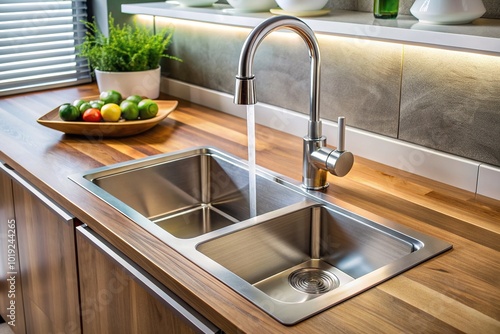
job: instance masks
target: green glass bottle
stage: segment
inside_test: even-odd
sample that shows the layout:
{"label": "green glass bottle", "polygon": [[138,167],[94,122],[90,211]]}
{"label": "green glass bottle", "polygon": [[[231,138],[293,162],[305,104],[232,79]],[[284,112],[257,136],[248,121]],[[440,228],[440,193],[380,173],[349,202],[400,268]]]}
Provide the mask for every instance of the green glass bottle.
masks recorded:
{"label": "green glass bottle", "polygon": [[396,18],[398,14],[399,2],[399,0],[374,0],[374,8],[373,10],[375,18],[386,19]]}

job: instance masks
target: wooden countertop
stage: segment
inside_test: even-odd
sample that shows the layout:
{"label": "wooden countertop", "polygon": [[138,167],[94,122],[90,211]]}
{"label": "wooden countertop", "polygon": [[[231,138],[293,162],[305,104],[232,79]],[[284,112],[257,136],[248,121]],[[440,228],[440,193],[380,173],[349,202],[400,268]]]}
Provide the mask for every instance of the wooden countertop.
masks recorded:
{"label": "wooden countertop", "polygon": [[[94,84],[7,97],[0,99],[0,159],[6,162],[25,178],[117,247],[166,286],[227,333],[358,333],[365,332],[398,333],[437,332],[500,333],[500,202],[485,198],[475,198],[474,194],[357,157],[352,171],[344,178],[329,177],[328,194],[381,216],[451,243],[454,249],[294,326],[283,326],[236,293],[126,218],[68,179],[68,175],[104,165],[197,146],[213,146],[246,159],[246,125],[244,120],[184,101],[170,116],[148,132],[128,138],[93,140],[64,134],[37,124],[37,119],[60,104],[98,93]],[[257,164],[297,180],[301,179],[302,139],[257,125]]]}

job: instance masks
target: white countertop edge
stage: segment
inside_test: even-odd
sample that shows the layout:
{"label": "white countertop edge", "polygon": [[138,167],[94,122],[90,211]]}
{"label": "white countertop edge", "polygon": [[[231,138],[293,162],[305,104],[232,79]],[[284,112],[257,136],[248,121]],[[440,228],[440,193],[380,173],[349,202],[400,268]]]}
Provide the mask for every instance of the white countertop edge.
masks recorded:
{"label": "white countertop edge", "polygon": [[[445,153],[395,139],[347,126],[346,133],[346,148],[354,154],[383,164],[472,192],[485,196],[500,200],[500,168],[488,165],[472,160]],[[162,76],[162,92],[242,118],[246,117],[246,106],[233,105],[232,95],[189,84]],[[297,136],[299,141],[306,134],[308,116],[306,115],[263,103],[258,103],[255,107],[256,123]],[[323,119],[323,133],[328,139],[328,143],[335,146],[337,135],[337,123]]]}

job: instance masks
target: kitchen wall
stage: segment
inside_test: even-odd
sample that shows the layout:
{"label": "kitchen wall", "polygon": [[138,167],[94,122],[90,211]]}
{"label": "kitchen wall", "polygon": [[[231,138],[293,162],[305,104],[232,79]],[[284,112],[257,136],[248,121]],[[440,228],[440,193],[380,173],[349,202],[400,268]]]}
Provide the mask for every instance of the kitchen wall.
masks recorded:
{"label": "kitchen wall", "polygon": [[[317,34],[322,54],[321,111],[322,118],[335,121],[338,116],[345,115],[349,126],[500,167],[500,56],[491,56],[448,50]],[[166,60],[162,64],[164,76],[229,94],[234,93],[234,78],[241,47],[250,29],[195,22],[175,20],[173,24],[175,29],[174,42],[169,51],[183,59],[182,63]],[[308,114],[309,68],[309,57],[302,40],[292,33],[273,33],[264,40],[256,55],[254,69],[257,80],[257,97],[259,101],[301,113]],[[132,17],[118,12],[121,3],[145,2],[149,0],[104,0],[106,11],[102,1],[90,0],[98,10],[93,13],[104,21],[104,14],[111,10],[119,23]],[[371,11],[373,0],[335,0],[327,4],[334,8]],[[500,18],[500,7],[497,0],[482,0],[487,10],[485,17]],[[400,13],[407,14],[414,0],[400,0]],[[158,28],[172,24],[170,20],[156,17]]]}
{"label": "kitchen wall", "polygon": [[[345,115],[350,126],[500,167],[500,57],[445,50],[352,38],[318,35],[322,57],[321,102],[321,118],[335,120],[338,116]],[[165,74],[171,78],[230,94],[234,93],[234,82],[240,50],[249,29],[176,20],[174,43],[169,51],[185,60],[181,63],[167,60],[163,65],[166,70]],[[300,37],[290,33],[273,33],[264,40],[257,52],[254,65],[257,87],[258,101],[278,106],[301,113],[308,113],[309,71],[309,59],[306,47]],[[157,24],[162,27],[172,21],[157,20]]]}
{"label": "kitchen wall", "polygon": [[87,0],[88,14],[88,18],[91,22],[95,18],[100,30],[104,32],[108,31],[108,14],[111,13],[117,23],[122,23],[127,22],[132,23],[134,17],[129,14],[123,14],[121,11],[121,5],[124,4],[137,3],[154,2],[154,0]]}

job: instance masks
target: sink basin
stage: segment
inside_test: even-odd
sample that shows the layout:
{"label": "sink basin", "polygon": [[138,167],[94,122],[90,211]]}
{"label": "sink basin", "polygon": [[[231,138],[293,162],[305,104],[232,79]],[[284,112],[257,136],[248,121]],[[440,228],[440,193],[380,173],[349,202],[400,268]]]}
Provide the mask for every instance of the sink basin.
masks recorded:
{"label": "sink basin", "polygon": [[246,297],[256,302],[284,324],[293,324],[311,315],[340,302],[412,267],[430,257],[449,249],[450,245],[395,224],[381,225],[374,221],[334,206],[313,204],[275,217],[249,227],[208,240],[197,245],[197,250],[216,263],[212,271],[219,278],[235,288],[245,286]]}
{"label": "sink basin", "polygon": [[256,195],[257,216],[250,216],[248,166],[246,162],[214,148],[201,147],[108,166],[69,176],[72,180],[100,198],[256,305],[283,324],[291,325],[335,305],[450,249],[452,245],[329,197],[321,192],[303,190],[299,183],[260,167],[256,171]]}
{"label": "sink basin", "polygon": [[[312,206],[277,217],[261,224],[202,243],[198,246],[198,250],[245,280],[279,300],[291,302],[290,297],[280,291],[278,296],[273,289],[268,289],[274,280],[281,280],[282,272],[288,273],[300,268],[315,268],[320,271],[340,271],[346,283],[402,258],[423,246],[421,241],[403,235],[393,230],[375,228],[368,222],[358,218],[351,217],[323,206]],[[329,291],[328,286],[337,287],[336,279],[330,280],[328,272],[325,276],[325,285],[320,282],[302,282],[311,285],[306,288],[314,289],[313,283],[318,283],[317,289],[310,296],[298,295],[312,299],[318,297],[320,293]],[[238,249],[237,254],[232,250]],[[295,291],[300,292],[300,287]]]}
{"label": "sink basin", "polygon": [[[142,225],[159,227],[177,238],[192,238],[250,218],[249,193],[248,185],[249,181],[247,167],[242,161],[237,161],[226,155],[209,148],[201,148],[176,154],[162,155],[138,161],[128,162],[98,169],[84,175],[72,176],[72,179],[84,185],[101,198],[132,218],[140,221]],[[258,173],[256,180],[256,200],[257,214],[262,214],[302,201],[303,197]]]}

